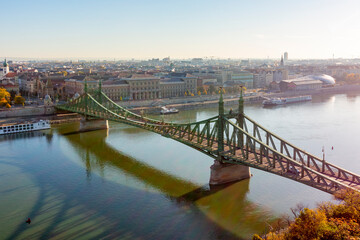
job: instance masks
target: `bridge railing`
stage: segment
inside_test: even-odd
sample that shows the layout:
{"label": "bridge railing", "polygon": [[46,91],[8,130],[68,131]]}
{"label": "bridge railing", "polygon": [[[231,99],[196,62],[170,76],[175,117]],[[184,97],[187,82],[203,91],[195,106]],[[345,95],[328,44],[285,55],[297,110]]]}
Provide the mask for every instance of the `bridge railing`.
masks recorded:
{"label": "bridge railing", "polygon": [[[317,188],[325,188],[326,191],[334,191],[339,188],[346,187],[351,187],[335,180],[332,177],[360,184],[360,176],[354,174],[335,165],[326,162],[300,149],[284,140],[266,129],[247,116],[236,114],[221,114],[217,116],[197,122],[175,124],[149,118],[131,112],[115,103],[103,93],[99,93],[97,99],[86,92],[83,96],[60,108],[93,117],[106,119],[125,123],[149,130],[177,140],[204,152],[214,157],[224,154],[229,158],[242,159],[244,164],[249,164],[249,161],[244,161],[250,157],[257,163],[256,167],[279,174],[284,174],[289,178],[289,171],[296,169],[299,173],[294,176],[304,182],[317,184]],[[219,139],[224,139],[224,152],[219,153]],[[219,122],[223,123],[220,132]],[[231,118],[235,118],[236,122],[229,120]],[[242,128],[237,121],[241,122]]]}
{"label": "bridge railing", "polygon": [[280,137],[266,129],[266,128],[262,126],[249,117],[245,115],[244,118],[246,119],[244,129],[248,131],[247,121],[251,123],[251,128],[253,132],[253,136],[257,138],[262,141],[264,138],[265,143],[281,153],[309,167],[311,166],[316,168],[318,171],[330,176],[360,184],[360,176],[356,174],[330,163],[305,151],[286,141]]}
{"label": "bridge railing", "polygon": [[[325,190],[329,192],[338,190],[344,188],[349,188],[356,189],[337,181],[322,173],[311,168],[305,164],[297,161],[273,148],[252,135],[228,119],[226,121],[226,125],[231,125],[234,130],[230,137],[230,140],[225,144],[228,148],[228,152],[224,152],[226,157],[242,158],[245,164],[252,157],[258,165],[257,167],[269,171],[273,172],[275,171],[270,169],[278,169],[278,175],[293,176],[304,181],[308,180],[310,185],[318,183],[317,188],[325,188]],[[244,145],[240,145],[238,144],[243,141]],[[240,150],[240,156],[238,153]],[[267,167],[264,168],[265,164]]]}

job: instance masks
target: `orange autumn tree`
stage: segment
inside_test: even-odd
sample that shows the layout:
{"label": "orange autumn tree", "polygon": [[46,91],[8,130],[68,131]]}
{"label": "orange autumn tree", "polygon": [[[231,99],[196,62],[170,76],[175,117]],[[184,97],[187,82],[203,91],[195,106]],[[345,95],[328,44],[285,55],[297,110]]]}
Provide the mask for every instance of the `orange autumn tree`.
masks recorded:
{"label": "orange autumn tree", "polygon": [[[314,239],[319,240],[357,239],[360,239],[360,193],[350,190],[345,190],[335,194],[336,198],[341,199],[340,203],[327,202],[320,204],[317,208],[313,210],[306,208],[300,211],[300,214],[296,216],[295,220],[284,229],[271,232],[266,235],[266,240],[291,240],[295,239],[302,240]],[[258,240],[263,239],[258,235],[254,235],[252,238]]]}
{"label": "orange autumn tree", "polygon": [[5,106],[8,107],[10,106],[10,93],[4,88],[0,88],[0,106],[3,107]]}

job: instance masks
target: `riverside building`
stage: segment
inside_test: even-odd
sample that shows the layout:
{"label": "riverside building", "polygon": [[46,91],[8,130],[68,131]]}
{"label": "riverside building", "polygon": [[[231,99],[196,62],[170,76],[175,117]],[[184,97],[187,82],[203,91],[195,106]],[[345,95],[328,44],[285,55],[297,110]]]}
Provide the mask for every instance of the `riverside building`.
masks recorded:
{"label": "riverside building", "polygon": [[[185,92],[196,94],[197,90],[197,77],[187,74],[178,73],[173,73],[165,77],[155,77],[151,75],[139,75],[135,74],[130,77],[104,81],[102,85],[102,91],[113,100],[145,100],[174,97],[180,97],[185,95]],[[96,89],[99,85],[99,81],[88,77],[81,79],[77,79],[73,78],[65,80],[65,90],[68,97],[72,97],[77,93],[82,94],[84,90],[85,79],[87,81],[89,91]]]}

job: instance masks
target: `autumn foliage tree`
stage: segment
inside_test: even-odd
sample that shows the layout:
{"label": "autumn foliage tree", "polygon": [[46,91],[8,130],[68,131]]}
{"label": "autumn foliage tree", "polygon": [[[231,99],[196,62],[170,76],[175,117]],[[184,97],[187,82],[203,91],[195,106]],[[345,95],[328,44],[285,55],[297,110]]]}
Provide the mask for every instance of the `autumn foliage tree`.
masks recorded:
{"label": "autumn foliage tree", "polygon": [[[267,234],[266,239],[271,240],[279,240],[283,239],[288,240],[292,239],[301,240],[313,239],[324,240],[351,239],[360,239],[360,193],[349,190],[337,194],[336,197],[343,200],[338,204],[330,202],[320,204],[318,208],[313,210],[306,208],[300,211],[300,213],[295,219],[287,228],[276,232],[271,232]],[[259,235],[254,235],[253,239],[259,239]]]}
{"label": "autumn foliage tree", "polygon": [[5,89],[4,88],[0,88],[0,106],[4,107],[4,106],[8,107],[10,106],[11,108],[10,103],[10,97],[11,97],[9,92]]}

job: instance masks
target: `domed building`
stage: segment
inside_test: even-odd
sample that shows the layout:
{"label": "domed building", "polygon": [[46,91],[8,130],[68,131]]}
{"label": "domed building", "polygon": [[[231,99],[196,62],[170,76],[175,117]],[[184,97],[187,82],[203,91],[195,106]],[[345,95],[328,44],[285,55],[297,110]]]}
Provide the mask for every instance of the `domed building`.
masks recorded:
{"label": "domed building", "polygon": [[279,85],[281,91],[294,91],[307,90],[318,89],[324,87],[334,86],[336,82],[334,78],[328,75],[322,74],[320,75],[309,75],[304,77],[293,79],[286,80],[282,80]]}
{"label": "domed building", "polygon": [[334,85],[336,83],[335,79],[331,76],[324,74],[320,74],[322,75],[310,75],[305,78],[307,78],[315,80],[318,80],[322,81],[323,84],[328,85]]}

